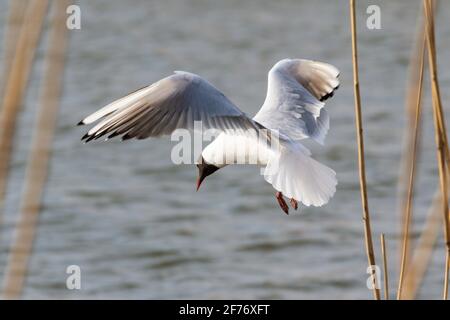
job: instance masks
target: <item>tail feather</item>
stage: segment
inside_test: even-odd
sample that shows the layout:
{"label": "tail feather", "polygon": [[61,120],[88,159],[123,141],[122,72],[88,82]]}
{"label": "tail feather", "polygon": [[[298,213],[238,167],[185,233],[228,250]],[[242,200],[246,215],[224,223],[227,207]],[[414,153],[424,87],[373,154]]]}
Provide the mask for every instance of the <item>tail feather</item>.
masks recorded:
{"label": "tail feather", "polygon": [[334,194],[336,190],[337,181],[336,174],[333,170],[313,159],[309,155],[305,150],[301,149],[293,151],[285,147],[281,152],[271,158],[264,171],[265,180],[271,184],[276,190],[282,192],[287,198],[293,198],[307,206],[321,206],[327,203]]}

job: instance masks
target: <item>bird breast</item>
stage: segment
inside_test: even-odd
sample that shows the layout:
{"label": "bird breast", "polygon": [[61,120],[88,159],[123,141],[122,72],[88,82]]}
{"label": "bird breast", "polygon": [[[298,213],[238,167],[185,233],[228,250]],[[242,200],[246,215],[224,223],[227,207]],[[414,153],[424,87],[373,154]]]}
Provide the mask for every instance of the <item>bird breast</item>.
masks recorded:
{"label": "bird breast", "polygon": [[265,166],[268,162],[271,155],[275,152],[267,142],[262,138],[258,138],[251,135],[247,136],[241,135],[222,133],[202,151],[203,158],[207,163],[212,164],[220,168],[230,164],[249,164]]}

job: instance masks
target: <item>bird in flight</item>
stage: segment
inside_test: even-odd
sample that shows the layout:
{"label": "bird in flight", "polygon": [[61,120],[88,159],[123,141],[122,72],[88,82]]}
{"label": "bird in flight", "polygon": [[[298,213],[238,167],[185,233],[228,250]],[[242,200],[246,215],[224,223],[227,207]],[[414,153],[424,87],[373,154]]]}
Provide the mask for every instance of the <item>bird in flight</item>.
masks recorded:
{"label": "bird in flight", "polygon": [[297,210],[299,202],[306,206],[323,206],[334,195],[337,183],[336,175],[333,170],[313,159],[309,150],[301,144],[300,140],[311,139],[323,145],[329,126],[329,117],[325,108],[324,101],[332,96],[339,85],[339,71],[332,65],[321,62],[302,59],[285,59],[276,63],[268,73],[268,86],[266,98],[259,112],[252,119],[243,112],[221,92],[210,83],[196,74],[179,71],[151,85],[147,86],[109,104],[80,121],[79,125],[91,124],[98,121],[81,139],[87,142],[104,137],[108,139],[121,135],[123,141],[134,138],[143,139],[171,134],[178,129],[194,129],[194,123],[200,121],[204,130],[213,129],[219,132],[219,136],[203,149],[197,165],[198,171],[197,190],[206,177],[227,165],[248,163],[249,158],[254,159],[252,163],[263,167],[264,179],[273,186],[278,204],[285,213],[289,214],[289,207],[284,198],[288,199],[292,207]]}

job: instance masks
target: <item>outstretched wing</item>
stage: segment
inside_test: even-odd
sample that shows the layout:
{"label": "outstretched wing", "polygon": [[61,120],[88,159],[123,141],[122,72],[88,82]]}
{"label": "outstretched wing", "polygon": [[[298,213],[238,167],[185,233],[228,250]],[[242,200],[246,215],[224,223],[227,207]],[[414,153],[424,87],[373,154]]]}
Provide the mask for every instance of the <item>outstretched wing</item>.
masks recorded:
{"label": "outstretched wing", "polygon": [[329,128],[329,117],[322,102],[331,97],[339,85],[339,72],[333,65],[315,61],[299,59],[285,59],[278,62],[270,71],[268,77],[268,87],[266,99],[261,109],[253,119],[268,128],[276,130],[294,140],[299,140],[307,138],[312,138],[322,145]]}
{"label": "outstretched wing", "polygon": [[240,110],[223,94],[208,82],[195,74],[179,71],[174,74],[151,85],[143,88],[115,101],[87,117],[79,123],[80,125],[93,123],[101,119],[82,139],[87,142],[105,136],[109,138],[121,135],[123,140],[134,138],[141,139],[171,134],[177,128],[194,129],[194,121],[201,121],[203,129],[216,129],[224,131],[230,131],[235,130],[239,132],[258,128],[257,124]]}

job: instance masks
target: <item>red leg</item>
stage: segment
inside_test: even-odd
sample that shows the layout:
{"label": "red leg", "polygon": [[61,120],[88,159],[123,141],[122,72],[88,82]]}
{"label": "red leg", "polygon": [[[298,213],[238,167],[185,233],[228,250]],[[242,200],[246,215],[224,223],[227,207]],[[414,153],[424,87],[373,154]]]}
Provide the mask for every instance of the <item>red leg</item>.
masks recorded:
{"label": "red leg", "polygon": [[298,209],[298,204],[297,200],[296,200],[293,198],[291,198],[290,201],[291,206],[296,210]]}
{"label": "red leg", "polygon": [[287,214],[289,214],[289,208],[287,204],[283,198],[283,196],[281,192],[277,192],[275,195],[278,202],[278,203],[283,211],[284,212]]}

